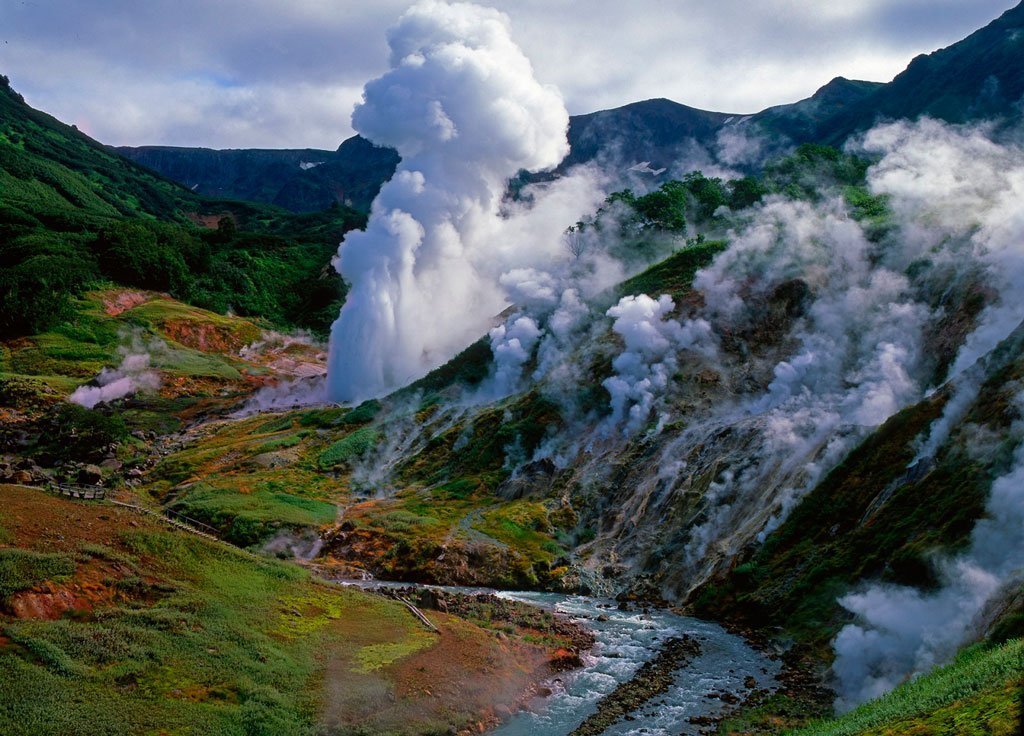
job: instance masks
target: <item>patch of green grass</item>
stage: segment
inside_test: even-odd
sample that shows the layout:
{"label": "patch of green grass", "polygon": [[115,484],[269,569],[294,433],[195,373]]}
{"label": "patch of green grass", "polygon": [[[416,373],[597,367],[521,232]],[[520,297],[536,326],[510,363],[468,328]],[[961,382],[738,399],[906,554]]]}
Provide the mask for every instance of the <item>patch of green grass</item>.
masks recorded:
{"label": "patch of green grass", "polygon": [[709,265],[717,254],[725,249],[728,244],[724,241],[705,241],[687,247],[678,251],[669,257],[619,285],[616,289],[617,295],[631,295],[643,293],[654,296],[666,293],[677,298],[690,290],[694,276],[698,270]]}
{"label": "patch of green grass", "polygon": [[379,413],[382,407],[379,401],[375,400],[369,400],[363,402],[347,413],[342,416],[340,420],[341,424],[364,424],[373,420]]}
{"label": "patch of green grass", "polygon": [[[314,584],[302,568],[259,559],[185,535],[161,529],[129,529],[107,546],[89,542],[78,545],[84,553],[110,560],[128,561],[168,591],[157,603],[97,609],[90,620],[10,621],[1,629],[10,642],[0,649],[0,733],[12,736],[107,736],[111,734],[190,734],[194,736],[311,735],[316,732],[324,651],[376,668],[423,648],[423,633],[399,604],[355,591]],[[377,643],[379,648],[362,652],[345,637]],[[345,636],[332,626],[333,622],[345,622]]]}
{"label": "patch of green grass", "polygon": [[287,435],[270,440],[261,444],[255,448],[255,453],[260,454],[290,448],[299,445],[306,435],[303,431],[295,434]]}
{"label": "patch of green grass", "polygon": [[259,426],[255,431],[260,434],[265,433],[272,433],[287,430],[292,428],[293,424],[294,415],[290,414],[286,414],[269,421]]}
{"label": "patch of green grass", "polygon": [[753,707],[744,707],[738,712],[720,722],[715,733],[721,736],[736,734],[761,734],[781,732],[790,725],[803,725],[830,712],[831,708],[817,702],[791,696],[780,692],[775,692]]}
{"label": "patch of green grass", "polygon": [[439,520],[431,516],[421,515],[405,509],[399,509],[386,512],[375,520],[389,533],[402,535],[411,533],[419,527],[434,527],[439,524]]}
{"label": "patch of green grass", "polygon": [[273,535],[276,531],[286,528],[315,527],[329,523],[336,518],[337,510],[334,505],[320,500],[260,489],[249,494],[199,483],[177,499],[173,505],[174,509],[223,531],[226,540],[243,547],[253,545]]}
{"label": "patch of green grass", "polygon": [[[852,736],[868,733],[929,733],[966,734],[965,726],[980,727],[995,714],[1012,728],[1016,726],[1012,713],[1020,713],[1020,698],[1024,688],[1024,640],[1016,639],[1000,646],[977,645],[963,651],[952,663],[904,684],[887,694],[835,719],[820,722],[792,733],[793,736]],[[913,731],[909,724],[952,705],[948,727],[941,730]],[[970,733],[998,733],[995,729],[981,728]],[[995,709],[976,707],[980,705],[991,706],[991,699],[997,700]],[[986,692],[993,698],[975,698]],[[1005,729],[1007,735],[1013,732]]]}
{"label": "patch of green grass", "polygon": [[66,577],[74,573],[75,565],[73,558],[63,554],[43,553],[23,549],[12,548],[8,549],[0,549],[0,601],[17,592],[28,589],[44,581]]}
{"label": "patch of green grass", "polygon": [[474,525],[476,529],[510,546],[524,554],[533,561],[543,561],[548,562],[565,551],[552,539],[554,532],[548,518],[547,510],[543,504],[524,500],[519,500],[499,506],[483,513],[480,522]]}
{"label": "patch of green grass", "polygon": [[398,660],[411,655],[433,644],[436,639],[433,635],[424,630],[415,632],[415,635],[401,641],[367,645],[360,648],[356,655],[357,666],[353,669],[358,672],[365,673],[380,669]]}
{"label": "patch of green grass", "polygon": [[473,496],[479,488],[480,484],[478,479],[470,478],[458,478],[441,485],[433,490],[433,497],[444,500],[465,500]]}
{"label": "patch of green grass", "polygon": [[371,450],[381,439],[380,433],[374,427],[362,427],[332,444],[320,454],[318,461],[321,468],[327,469],[339,465],[348,463],[362,456]]}

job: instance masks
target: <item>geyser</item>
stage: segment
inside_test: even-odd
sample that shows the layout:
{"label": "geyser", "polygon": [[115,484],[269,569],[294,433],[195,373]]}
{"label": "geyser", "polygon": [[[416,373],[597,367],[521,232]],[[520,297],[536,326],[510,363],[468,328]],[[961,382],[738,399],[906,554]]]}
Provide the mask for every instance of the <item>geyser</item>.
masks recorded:
{"label": "geyser", "polygon": [[491,320],[507,303],[498,281],[502,272],[518,265],[514,250],[532,246],[503,240],[500,206],[509,179],[520,171],[553,168],[567,153],[568,114],[556,90],[535,80],[530,62],[510,38],[508,18],[502,13],[472,5],[424,0],[406,12],[388,34],[391,70],[366,85],[363,100],[353,112],[353,127],[372,142],[397,148],[402,160],[394,177],[380,189],[366,231],[350,234],[340,246],[336,267],[352,288],[331,332],[327,390],[332,400],[351,401],[380,395],[428,372],[487,331]]}

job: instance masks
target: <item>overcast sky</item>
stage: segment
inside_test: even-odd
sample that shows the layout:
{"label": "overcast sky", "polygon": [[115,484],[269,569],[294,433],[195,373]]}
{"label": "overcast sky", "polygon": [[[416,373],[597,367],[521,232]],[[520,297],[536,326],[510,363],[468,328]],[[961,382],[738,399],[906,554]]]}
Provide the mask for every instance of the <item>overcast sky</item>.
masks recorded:
{"label": "overcast sky", "polygon": [[[384,72],[386,61],[385,31],[411,2],[405,0],[0,0],[0,69],[29,102],[105,142],[120,145],[156,144],[216,147],[334,147],[351,134],[350,114],[365,81]],[[513,36],[533,61],[538,79],[558,86],[572,115],[664,96],[694,107],[745,114],[805,97],[835,76],[887,81],[903,69],[914,55],[950,45],[1017,4],[1016,0],[635,0],[492,0],[511,17]]]}

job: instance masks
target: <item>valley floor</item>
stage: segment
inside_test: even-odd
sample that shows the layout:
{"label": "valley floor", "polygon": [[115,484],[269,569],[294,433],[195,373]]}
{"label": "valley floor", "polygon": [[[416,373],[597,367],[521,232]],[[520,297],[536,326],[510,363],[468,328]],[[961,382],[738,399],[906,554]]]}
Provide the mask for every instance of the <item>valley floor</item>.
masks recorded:
{"label": "valley floor", "polygon": [[177,734],[420,733],[477,728],[514,708],[534,684],[548,675],[553,643],[533,644],[543,633],[503,626],[501,632],[453,616],[431,612],[437,633],[428,630],[400,603],[352,589],[320,582],[295,565],[268,560],[170,528],[157,519],[105,502],[75,502],[28,487],[0,484],[0,594],[4,599],[0,622],[0,734]]}

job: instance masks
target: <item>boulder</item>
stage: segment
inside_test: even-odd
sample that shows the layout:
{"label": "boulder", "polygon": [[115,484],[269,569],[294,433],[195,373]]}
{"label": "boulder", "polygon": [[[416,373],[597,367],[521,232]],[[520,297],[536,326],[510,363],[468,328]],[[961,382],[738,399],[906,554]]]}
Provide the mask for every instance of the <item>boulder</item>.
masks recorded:
{"label": "boulder", "polygon": [[102,483],[103,477],[103,472],[101,468],[95,465],[90,464],[82,467],[79,471],[77,478],[78,483],[85,485],[97,485]]}
{"label": "boulder", "polygon": [[10,476],[10,482],[16,484],[30,484],[33,480],[32,474],[26,470],[15,470]]}

